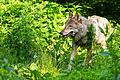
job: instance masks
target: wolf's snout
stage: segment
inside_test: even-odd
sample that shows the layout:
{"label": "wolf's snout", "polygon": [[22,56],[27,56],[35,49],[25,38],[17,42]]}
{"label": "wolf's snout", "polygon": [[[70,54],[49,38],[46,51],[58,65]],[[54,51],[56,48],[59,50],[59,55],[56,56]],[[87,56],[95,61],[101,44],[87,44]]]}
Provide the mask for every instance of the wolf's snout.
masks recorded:
{"label": "wolf's snout", "polygon": [[65,36],[69,33],[67,32],[63,32],[62,35]]}
{"label": "wolf's snout", "polygon": [[63,31],[60,32],[61,35],[64,36],[68,35],[68,32],[67,32],[63,30]]}

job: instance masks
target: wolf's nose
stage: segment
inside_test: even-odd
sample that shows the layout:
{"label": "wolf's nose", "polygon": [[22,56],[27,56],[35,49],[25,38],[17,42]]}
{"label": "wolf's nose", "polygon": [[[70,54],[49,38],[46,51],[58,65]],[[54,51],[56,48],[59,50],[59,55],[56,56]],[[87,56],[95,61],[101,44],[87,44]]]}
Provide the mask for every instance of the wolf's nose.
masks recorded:
{"label": "wolf's nose", "polygon": [[63,35],[63,31],[61,31],[60,34]]}
{"label": "wolf's nose", "polygon": [[60,33],[64,38],[65,36],[65,34],[64,36],[63,31],[61,31]]}

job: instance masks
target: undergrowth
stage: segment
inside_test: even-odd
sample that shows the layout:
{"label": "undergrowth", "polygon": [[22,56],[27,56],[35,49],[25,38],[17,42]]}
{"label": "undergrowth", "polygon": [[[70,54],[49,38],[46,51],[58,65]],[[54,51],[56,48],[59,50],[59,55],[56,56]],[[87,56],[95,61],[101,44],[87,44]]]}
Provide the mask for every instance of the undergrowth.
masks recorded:
{"label": "undergrowth", "polygon": [[[75,59],[74,62],[74,66],[73,70],[69,71],[67,69],[67,64],[68,66],[71,51],[72,41],[70,38],[64,38],[60,35],[60,31],[64,28],[64,23],[67,19],[69,10],[77,11],[81,14],[83,14],[82,10],[82,6],[78,5],[76,6],[72,4],[67,3],[62,5],[54,2],[44,1],[38,1],[34,0],[34,1],[25,0],[18,1],[20,0],[14,1],[16,0],[1,0],[0,3],[0,57],[0,80],[54,80],[74,80],[72,79],[79,80],[119,80],[120,78],[120,34],[120,25],[118,24],[114,27],[116,28],[114,32],[108,41],[108,44],[109,54],[103,53],[102,55],[98,52],[96,52],[93,58],[93,64],[88,67],[85,67],[81,66],[81,65],[83,61],[86,50],[81,50],[81,48],[78,49],[78,54]],[[96,50],[100,51],[99,47]],[[70,9],[68,7],[71,5]]]}

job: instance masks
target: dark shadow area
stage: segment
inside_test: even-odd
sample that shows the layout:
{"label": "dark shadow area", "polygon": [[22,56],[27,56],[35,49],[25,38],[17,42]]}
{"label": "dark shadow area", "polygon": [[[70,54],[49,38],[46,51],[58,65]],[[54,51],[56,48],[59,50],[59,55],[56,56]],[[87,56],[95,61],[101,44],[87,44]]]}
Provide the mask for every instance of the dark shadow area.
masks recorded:
{"label": "dark shadow area", "polygon": [[[120,25],[120,1],[118,0],[113,0],[109,1],[105,0],[101,1],[101,0],[96,1],[92,0],[75,0],[77,1],[71,0],[48,0],[46,1],[54,2],[58,3],[66,7],[65,5],[71,3],[75,4],[73,5],[78,5],[82,6],[83,9],[80,11],[76,9],[77,11],[83,13],[82,15],[85,16],[96,15],[100,16],[105,17],[110,20],[115,20],[111,22],[115,23],[113,24],[119,23]],[[73,6],[69,6],[67,7],[68,9],[72,7]],[[86,8],[88,7],[92,7],[90,8]],[[85,7],[86,5],[87,7]]]}
{"label": "dark shadow area", "polygon": [[120,6],[119,2],[115,1],[117,2],[99,2],[91,5],[92,9],[89,9],[88,11],[88,15],[93,15],[93,14],[101,16],[106,17],[110,20],[114,20],[116,22],[112,22],[115,23],[113,24],[120,23],[120,13],[119,15],[120,11]]}
{"label": "dark shadow area", "polygon": [[14,55],[14,58],[11,60],[16,60],[13,62],[19,62],[17,63],[25,62],[25,60],[28,64],[31,60],[32,61],[35,51],[34,47],[35,48],[34,42],[33,44],[32,39],[34,38],[32,34],[32,29],[29,28],[24,26],[23,27],[21,26],[16,28],[15,28],[11,31],[12,32],[8,34],[4,42],[4,46],[5,44],[7,49],[8,47],[9,54],[7,55],[12,56]]}

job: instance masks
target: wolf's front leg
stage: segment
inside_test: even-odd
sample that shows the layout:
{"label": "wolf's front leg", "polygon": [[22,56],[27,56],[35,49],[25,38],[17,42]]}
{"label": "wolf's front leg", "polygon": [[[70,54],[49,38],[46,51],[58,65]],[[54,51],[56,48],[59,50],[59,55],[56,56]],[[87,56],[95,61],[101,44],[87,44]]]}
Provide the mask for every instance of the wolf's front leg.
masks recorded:
{"label": "wolf's front leg", "polygon": [[69,66],[68,64],[68,69],[71,70],[74,58],[77,50],[78,46],[77,44],[73,42],[72,45],[72,49],[73,47],[70,60]]}

